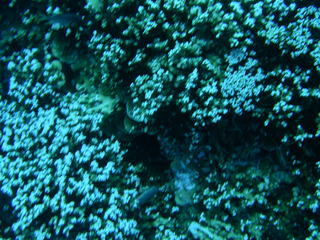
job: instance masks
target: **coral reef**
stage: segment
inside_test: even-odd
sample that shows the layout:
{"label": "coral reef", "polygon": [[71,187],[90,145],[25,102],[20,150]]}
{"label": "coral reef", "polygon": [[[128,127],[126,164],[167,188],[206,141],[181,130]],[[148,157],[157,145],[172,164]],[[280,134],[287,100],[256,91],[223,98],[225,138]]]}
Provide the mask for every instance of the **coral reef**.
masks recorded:
{"label": "coral reef", "polygon": [[74,1],[4,0],[0,6],[0,128],[0,239],[154,239],[158,240],[211,239],[319,239],[320,174],[319,148],[320,128],[320,6],[317,1],[271,0],[254,1],[176,0],[117,1],[93,0]]}

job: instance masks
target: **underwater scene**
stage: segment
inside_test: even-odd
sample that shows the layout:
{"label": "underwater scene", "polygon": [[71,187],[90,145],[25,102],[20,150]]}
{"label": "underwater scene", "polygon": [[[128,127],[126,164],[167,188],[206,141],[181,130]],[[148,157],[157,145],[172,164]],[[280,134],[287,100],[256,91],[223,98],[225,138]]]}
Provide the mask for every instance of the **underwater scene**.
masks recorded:
{"label": "underwater scene", "polygon": [[1,0],[0,8],[0,239],[35,240],[93,239],[112,240],[290,240],[297,239],[320,240],[320,2],[315,0],[82,0]]}

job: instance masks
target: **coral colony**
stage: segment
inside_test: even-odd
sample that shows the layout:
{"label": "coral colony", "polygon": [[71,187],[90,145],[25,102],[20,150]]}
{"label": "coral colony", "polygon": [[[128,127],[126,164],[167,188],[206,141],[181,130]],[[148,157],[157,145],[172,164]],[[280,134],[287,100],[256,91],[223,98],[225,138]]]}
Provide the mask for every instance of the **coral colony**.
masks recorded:
{"label": "coral colony", "polygon": [[277,0],[244,0],[232,1],[204,0],[83,0],[79,1],[3,0],[0,5],[0,219],[0,238],[21,240],[64,239],[210,240],[319,239],[320,231],[320,7],[319,1]]}

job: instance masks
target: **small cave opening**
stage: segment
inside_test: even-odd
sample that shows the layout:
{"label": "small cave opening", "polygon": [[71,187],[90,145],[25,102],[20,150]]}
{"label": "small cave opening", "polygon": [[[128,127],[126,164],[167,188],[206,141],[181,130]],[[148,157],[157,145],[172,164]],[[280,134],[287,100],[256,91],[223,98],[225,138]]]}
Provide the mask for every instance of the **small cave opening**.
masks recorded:
{"label": "small cave opening", "polygon": [[170,168],[170,162],[161,152],[160,145],[156,136],[154,135],[142,134],[135,137],[132,141],[129,147],[128,152],[126,156],[131,162],[136,163],[142,163],[148,170],[148,174],[151,177],[159,177],[163,176],[164,172],[168,171]]}

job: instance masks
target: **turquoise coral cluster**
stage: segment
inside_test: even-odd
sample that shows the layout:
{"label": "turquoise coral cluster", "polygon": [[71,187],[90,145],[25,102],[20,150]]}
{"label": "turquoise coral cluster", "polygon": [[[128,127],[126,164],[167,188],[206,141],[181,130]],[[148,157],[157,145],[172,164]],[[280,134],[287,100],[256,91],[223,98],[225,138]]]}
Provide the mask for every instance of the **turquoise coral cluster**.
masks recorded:
{"label": "turquoise coral cluster", "polygon": [[[317,239],[319,235],[320,174],[319,149],[320,127],[320,6],[317,1],[271,0],[218,1],[214,0],[122,1],[87,0],[79,1],[4,0],[0,7],[0,114],[0,237],[4,239],[157,239]],[[143,203],[135,204],[142,197]]]}

